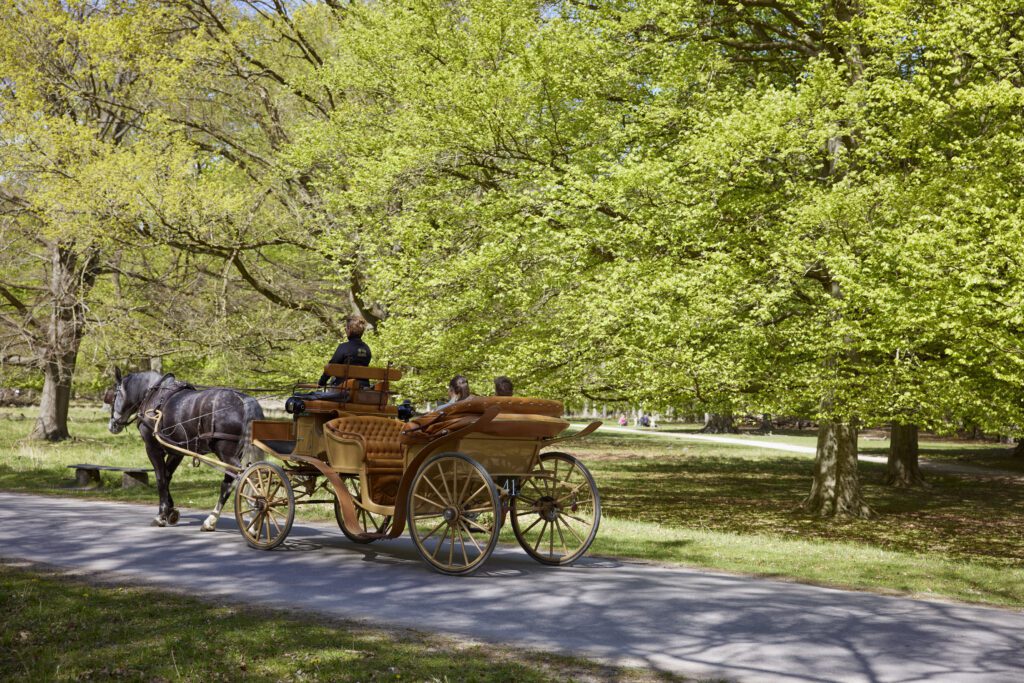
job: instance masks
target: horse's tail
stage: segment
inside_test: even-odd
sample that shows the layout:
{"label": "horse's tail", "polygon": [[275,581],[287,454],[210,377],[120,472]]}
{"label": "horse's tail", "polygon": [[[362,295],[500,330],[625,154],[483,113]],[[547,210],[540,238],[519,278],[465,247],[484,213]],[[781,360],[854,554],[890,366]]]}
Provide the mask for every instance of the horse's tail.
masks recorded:
{"label": "horse's tail", "polygon": [[258,419],[262,419],[264,415],[258,400],[250,396],[244,396],[243,401],[243,414],[242,418],[243,426],[243,430],[239,444],[240,451],[239,456],[242,462],[253,462],[264,459],[262,451],[252,445],[252,421]]}

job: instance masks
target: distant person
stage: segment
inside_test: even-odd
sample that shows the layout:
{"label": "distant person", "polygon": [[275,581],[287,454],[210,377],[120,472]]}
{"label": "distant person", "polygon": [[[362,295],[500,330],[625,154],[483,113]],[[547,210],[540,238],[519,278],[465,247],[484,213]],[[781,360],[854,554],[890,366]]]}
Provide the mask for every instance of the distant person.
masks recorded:
{"label": "distant person", "polygon": [[[330,360],[329,364],[343,364],[367,367],[371,360],[371,351],[367,344],[361,338],[368,325],[367,321],[359,314],[349,316],[346,320],[346,333],[348,340],[338,346]],[[332,384],[337,383],[337,378],[332,378],[324,372],[317,383],[321,387],[327,386],[328,382]],[[361,385],[368,386],[369,382],[363,381]]]}
{"label": "distant person", "polygon": [[510,379],[506,376],[500,376],[495,378],[494,382],[495,388],[495,395],[500,396],[513,396],[513,385]]}
{"label": "distant person", "polygon": [[651,421],[649,415],[645,413],[640,418],[639,422],[639,426],[644,427],[650,427]]}
{"label": "distant person", "polygon": [[618,424],[623,427],[627,426],[628,424],[628,420],[625,414],[620,414],[620,415],[618,419]]}

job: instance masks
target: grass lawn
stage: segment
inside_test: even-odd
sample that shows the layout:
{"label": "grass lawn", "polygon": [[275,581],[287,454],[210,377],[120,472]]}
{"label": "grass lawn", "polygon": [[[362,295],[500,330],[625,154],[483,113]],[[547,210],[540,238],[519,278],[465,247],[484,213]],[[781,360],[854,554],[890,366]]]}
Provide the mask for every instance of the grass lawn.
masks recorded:
{"label": "grass lawn", "polygon": [[[953,598],[967,601],[1024,607],[1024,482],[1005,479],[930,474],[928,490],[902,491],[881,485],[885,465],[863,462],[860,469],[866,498],[879,514],[876,519],[833,522],[807,516],[795,508],[810,486],[812,457],[751,447],[662,439],[654,436],[599,432],[585,442],[565,444],[567,450],[580,456],[592,470],[601,490],[604,520],[591,552],[792,579],[829,585]],[[0,409],[0,489],[150,502],[156,511],[156,494],[151,488],[122,489],[114,485],[90,492],[70,492],[59,487],[73,476],[65,465],[80,462],[139,465],[147,463],[139,437],[133,429],[116,436],[106,433],[104,415],[97,409],[75,408],[73,431],[80,439],[54,446],[19,442],[32,426],[30,420],[2,419],[13,411]],[[173,489],[178,506],[208,508],[214,504],[219,478],[211,469],[183,466],[175,476]],[[304,518],[334,519],[329,506],[309,506],[299,511]],[[955,458],[961,453],[951,444],[936,449]]]}
{"label": "grass lawn", "polygon": [[89,680],[176,681],[496,681],[673,681],[682,679],[649,671],[611,667],[575,658],[469,642],[406,630],[383,631],[356,624],[281,612],[220,605],[144,588],[103,586],[47,572],[0,565],[0,680],[67,681]]}

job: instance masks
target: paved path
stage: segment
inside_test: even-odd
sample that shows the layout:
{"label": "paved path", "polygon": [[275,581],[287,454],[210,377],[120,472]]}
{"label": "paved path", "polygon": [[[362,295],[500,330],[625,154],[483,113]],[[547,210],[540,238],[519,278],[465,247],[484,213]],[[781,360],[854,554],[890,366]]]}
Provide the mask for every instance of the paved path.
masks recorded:
{"label": "paved path", "polygon": [[[711,442],[812,455],[816,453],[815,447],[762,440],[704,434],[685,433],[638,429],[609,425],[601,426],[601,432],[608,431],[664,438]],[[931,461],[921,458],[919,464],[922,469],[940,473],[973,476],[1024,479],[1024,474],[1014,471],[960,464]],[[887,457],[858,454],[858,460],[886,464]]]}
{"label": "paved path", "polygon": [[268,552],[248,549],[227,515],[216,534],[197,531],[206,513],[186,510],[178,527],[149,528],[154,507],[0,492],[0,558],[28,560],[243,602],[289,607],[336,616],[582,654],[618,663],[647,666],[694,675],[756,681],[1024,681],[1024,613],[898,598],[592,557],[569,569],[538,566],[518,549],[500,548],[479,574],[461,579],[430,572],[406,538],[362,547],[347,541],[335,528],[299,522],[283,548]]}

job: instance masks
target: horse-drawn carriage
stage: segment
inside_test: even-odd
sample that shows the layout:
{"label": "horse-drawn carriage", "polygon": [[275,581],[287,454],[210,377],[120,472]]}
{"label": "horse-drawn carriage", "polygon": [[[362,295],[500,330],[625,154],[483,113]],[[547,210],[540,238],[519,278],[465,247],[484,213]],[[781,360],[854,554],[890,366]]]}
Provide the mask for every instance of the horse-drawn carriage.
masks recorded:
{"label": "horse-drawn carriage", "polygon": [[597,421],[571,436],[560,436],[570,424],[562,418],[561,402],[530,398],[501,396],[469,398],[406,423],[396,419],[396,410],[390,403],[389,384],[402,376],[398,370],[329,364],[324,371],[341,381],[332,392],[293,396],[288,405],[292,420],[255,420],[251,424],[252,444],[273,459],[253,462],[239,475],[235,491],[235,517],[242,534],[251,547],[273,549],[287,538],[298,504],[333,503],[339,528],[354,542],[367,543],[400,536],[406,526],[423,560],[445,574],[464,575],[478,570],[496,546],[503,523],[510,519],[514,536],[526,552],[540,563],[558,565],[574,562],[591,546],[600,521],[600,496],[591,474],[573,455],[540,451],[554,444],[591,433],[601,424]]}
{"label": "horse-drawn carriage", "polygon": [[[507,519],[521,547],[538,562],[555,565],[569,564],[586,552],[595,537],[600,519],[600,500],[594,480],[585,467],[570,454],[541,450],[593,432],[600,421],[566,437],[561,402],[510,396],[479,397],[462,400],[406,423],[398,419],[389,384],[402,376],[398,370],[329,364],[324,372],[340,380],[336,387],[322,392],[314,385],[299,385],[285,405],[293,419],[265,420],[257,401],[235,390],[219,388],[200,389],[152,371],[123,376],[116,371],[109,430],[116,434],[136,418],[156,477],[161,506],[152,523],[161,527],[179,521],[169,486],[174,471],[186,456],[225,473],[217,505],[201,527],[212,532],[233,489],[236,521],[244,538],[253,548],[272,549],[287,539],[298,504],[332,503],[339,527],[353,542],[364,543],[400,536],[406,526],[422,558],[440,572],[459,575],[475,572],[492,552]],[[273,458],[247,463],[244,455],[253,447]]]}

